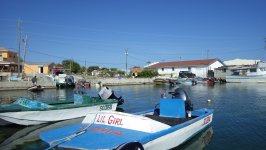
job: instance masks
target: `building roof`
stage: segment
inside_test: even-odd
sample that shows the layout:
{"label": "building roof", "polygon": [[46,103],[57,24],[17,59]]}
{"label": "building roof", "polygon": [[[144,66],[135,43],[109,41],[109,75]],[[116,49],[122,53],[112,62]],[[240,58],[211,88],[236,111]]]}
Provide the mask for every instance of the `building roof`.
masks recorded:
{"label": "building roof", "polygon": [[196,60],[184,61],[168,62],[161,62],[153,65],[148,68],[152,68],[156,69],[154,68],[170,67],[182,67],[197,66],[207,66],[215,62],[216,61],[221,61],[217,59],[208,59],[204,60]]}
{"label": "building roof", "polygon": [[145,69],[141,68],[131,68],[130,71],[134,73],[137,72],[138,73],[143,71]]}
{"label": "building roof", "polygon": [[0,65],[17,65],[17,63],[13,62],[2,62],[1,60]]}
{"label": "building roof", "polygon": [[0,52],[5,52],[18,53],[14,51],[6,48],[0,48]]}

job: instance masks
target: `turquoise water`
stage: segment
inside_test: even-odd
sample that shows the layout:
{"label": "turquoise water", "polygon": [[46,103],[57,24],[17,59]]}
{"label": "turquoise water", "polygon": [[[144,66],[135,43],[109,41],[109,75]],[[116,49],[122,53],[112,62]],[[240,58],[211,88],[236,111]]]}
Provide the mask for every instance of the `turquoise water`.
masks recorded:
{"label": "turquoise water", "polygon": [[[174,149],[190,150],[199,149],[216,150],[233,149],[260,150],[266,148],[266,91],[265,84],[251,84],[229,83],[221,85],[218,84],[212,87],[209,87],[205,85],[187,86],[182,86],[189,94],[193,102],[195,109],[205,107],[215,109],[213,121],[211,126],[184,144]],[[24,127],[15,125],[4,126],[0,127],[0,149],[43,149],[48,146],[39,139],[39,133],[43,131],[64,126],[65,125],[72,124],[82,121],[80,120],[72,120],[72,122],[60,122],[53,124]],[[166,91],[172,91],[173,89],[166,86],[142,85],[134,85],[132,86],[115,86],[111,87],[117,96],[121,96],[125,99],[125,103],[120,107],[122,111],[131,113],[145,110],[153,108],[159,101],[160,94]],[[62,100],[74,97],[72,89],[64,90],[49,89],[41,93],[30,93],[23,90],[12,92],[14,91],[0,91],[0,100],[2,104],[10,102],[20,96],[25,96],[40,99],[44,101],[49,100]],[[98,89],[94,88],[86,89],[86,92],[90,95],[97,96]],[[210,98],[211,102],[206,101]]]}

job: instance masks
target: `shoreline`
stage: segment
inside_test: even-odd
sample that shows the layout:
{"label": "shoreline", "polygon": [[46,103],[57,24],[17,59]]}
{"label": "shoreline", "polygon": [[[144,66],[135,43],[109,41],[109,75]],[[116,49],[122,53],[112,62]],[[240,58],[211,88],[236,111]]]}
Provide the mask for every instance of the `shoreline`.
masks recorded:
{"label": "shoreline", "polygon": [[[97,84],[101,84],[101,86],[111,86],[130,85],[136,85],[149,84],[153,84],[153,79],[151,78],[124,78],[120,79],[116,78],[99,78],[89,79],[89,78],[86,80],[90,81],[92,86],[96,86]],[[26,90],[31,87],[32,87],[32,82],[30,81],[26,81],[23,80],[19,81],[0,81],[0,91],[19,90]],[[44,80],[38,80],[37,85],[40,85],[44,87],[44,89],[56,89],[56,82],[54,81],[48,80],[50,81]]]}

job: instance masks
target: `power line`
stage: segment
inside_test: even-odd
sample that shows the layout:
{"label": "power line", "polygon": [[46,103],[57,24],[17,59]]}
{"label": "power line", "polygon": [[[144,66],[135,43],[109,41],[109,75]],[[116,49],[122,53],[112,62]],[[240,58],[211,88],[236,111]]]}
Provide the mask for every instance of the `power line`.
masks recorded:
{"label": "power line", "polygon": [[[72,58],[63,57],[49,54],[37,51],[31,50],[27,50],[38,54],[39,54],[48,56],[57,58],[62,59],[64,59],[71,60]],[[124,63],[119,63],[105,62],[95,62],[91,61],[76,59],[73,60],[80,62],[85,62],[86,61],[86,63],[90,63],[105,64],[120,65]]]}

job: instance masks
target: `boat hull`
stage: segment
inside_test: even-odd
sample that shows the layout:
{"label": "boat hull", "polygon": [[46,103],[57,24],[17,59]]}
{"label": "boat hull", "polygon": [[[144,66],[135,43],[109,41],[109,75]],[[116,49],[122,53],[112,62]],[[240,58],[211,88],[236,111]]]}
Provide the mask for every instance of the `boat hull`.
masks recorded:
{"label": "boat hull", "polygon": [[36,86],[28,88],[28,91],[36,92],[41,91],[45,90],[44,89],[44,87],[40,86]]}
{"label": "boat hull", "polygon": [[266,83],[266,76],[226,76],[226,82],[237,83]]}
{"label": "boat hull", "polygon": [[[176,147],[180,145],[193,137],[200,132],[206,128],[211,124],[213,115],[211,112],[210,114],[205,116],[206,117],[202,117],[196,121],[194,120],[190,125],[186,126],[183,124],[177,125],[165,132],[159,133],[157,134],[162,134],[161,136],[155,137],[154,136],[154,140],[152,140],[146,143],[142,143],[145,150],[148,149],[168,149]],[[209,121],[207,124],[206,120],[210,120]]]}
{"label": "boat hull", "polygon": [[8,122],[9,122],[21,125],[33,125],[51,122],[66,120],[76,118],[85,117],[88,112],[92,111],[111,110],[116,110],[117,104],[118,103],[114,103],[110,104],[105,104],[90,106],[81,107],[73,108],[62,109],[50,110],[28,111],[8,112],[2,113],[0,114],[0,118]]}

